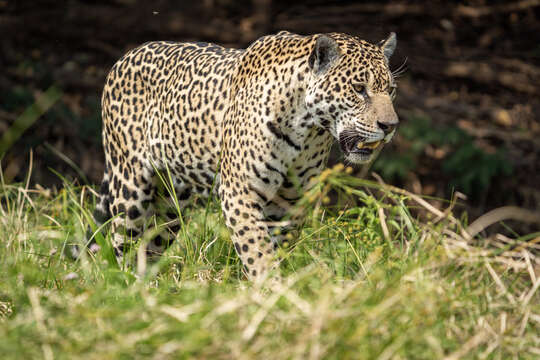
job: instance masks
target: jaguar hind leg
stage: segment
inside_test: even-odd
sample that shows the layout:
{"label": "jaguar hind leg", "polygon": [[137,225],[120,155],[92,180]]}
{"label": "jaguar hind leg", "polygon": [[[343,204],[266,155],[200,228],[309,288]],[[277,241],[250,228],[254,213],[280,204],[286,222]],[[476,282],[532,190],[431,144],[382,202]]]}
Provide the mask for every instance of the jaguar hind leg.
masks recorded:
{"label": "jaguar hind leg", "polygon": [[86,250],[93,254],[97,253],[99,251],[100,247],[96,241],[95,232],[103,230],[103,226],[112,216],[109,210],[109,204],[110,200],[109,191],[109,174],[105,171],[98,196],[98,198],[92,215],[95,227],[88,225],[86,231],[86,235],[83,240],[84,244],[77,243],[67,247],[66,248],[65,254],[73,259],[78,259],[81,255],[81,251]]}
{"label": "jaguar hind leg", "polygon": [[112,243],[117,258],[121,263],[124,253],[128,250],[130,246],[137,242],[146,229],[145,221],[153,214],[152,203],[155,193],[155,187],[152,172],[141,167],[139,172],[133,174],[131,178],[127,177],[122,174],[113,174],[109,183],[109,212],[113,217],[111,221]]}
{"label": "jaguar hind leg", "polygon": [[[174,241],[181,225],[179,213],[189,202],[192,192],[192,187],[175,178],[173,187],[165,185],[163,177],[154,168],[149,169],[139,164],[139,167],[131,167],[132,173],[116,171],[105,172],[100,191],[99,199],[94,210],[94,217],[97,228],[110,219],[110,228],[112,235],[112,246],[119,264],[124,264],[124,254],[142,238],[145,242],[146,258],[150,260],[157,260]],[[92,231],[88,231],[87,239],[92,239],[88,246],[94,253],[99,248],[94,239]]]}
{"label": "jaguar hind leg", "polygon": [[159,257],[174,241],[181,227],[181,212],[189,202],[192,192],[191,187],[177,180],[174,185],[174,193],[171,187],[163,186],[158,186],[156,192],[153,203],[154,216],[152,226],[159,229],[147,245],[147,255],[152,259]]}

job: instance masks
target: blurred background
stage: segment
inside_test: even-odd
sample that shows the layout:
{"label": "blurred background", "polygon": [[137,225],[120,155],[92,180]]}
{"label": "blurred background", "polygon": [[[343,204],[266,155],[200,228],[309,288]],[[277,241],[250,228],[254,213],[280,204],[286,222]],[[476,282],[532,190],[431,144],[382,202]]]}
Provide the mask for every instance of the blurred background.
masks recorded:
{"label": "blurred background", "polygon": [[[114,63],[125,51],[149,40],[206,41],[229,47],[244,47],[260,36],[283,30],[304,34],[341,31],[376,43],[393,31],[398,35],[398,48],[392,59],[392,68],[407,68],[398,81],[398,94],[395,104],[402,123],[394,142],[385,148],[372,168],[387,182],[428,196],[448,198],[457,190],[469,198],[461,205],[474,217],[492,208],[510,204],[536,210],[540,207],[540,0],[450,2],[444,1],[305,1],[259,0],[139,1],[135,0],[81,1],[0,0],[0,152],[3,177],[6,182],[22,181],[28,172],[31,149],[33,154],[31,183],[35,186],[60,187],[64,178],[80,183],[98,184],[103,170],[103,156],[101,143],[100,95],[106,74]],[[331,161],[340,161],[336,154]]]}

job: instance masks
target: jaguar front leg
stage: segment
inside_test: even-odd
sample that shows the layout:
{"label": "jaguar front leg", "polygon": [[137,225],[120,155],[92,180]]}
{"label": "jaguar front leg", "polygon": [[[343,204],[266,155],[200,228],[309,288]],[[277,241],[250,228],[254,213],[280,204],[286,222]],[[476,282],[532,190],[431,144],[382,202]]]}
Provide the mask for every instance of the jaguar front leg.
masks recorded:
{"label": "jaguar front leg", "polygon": [[[275,245],[271,237],[267,215],[268,206],[276,196],[283,182],[286,172],[285,164],[258,161],[258,156],[244,157],[238,155],[237,148],[238,142],[248,141],[232,136],[226,136],[221,159],[220,174],[219,195],[226,224],[230,230],[234,246],[245,268],[248,278],[254,280],[260,280],[266,278],[270,270],[276,267],[279,262],[275,258]],[[272,138],[258,135],[255,140],[260,147],[270,147]]]}
{"label": "jaguar front leg", "polygon": [[[268,230],[275,248],[287,242],[289,243],[297,238],[297,232],[299,225],[303,220],[303,212],[301,208],[296,205],[297,201],[302,197],[294,190],[294,195],[292,195],[289,189],[282,187],[270,202],[268,202],[264,208],[264,214],[267,221]],[[286,186],[287,182],[283,185]]]}
{"label": "jaguar front leg", "polygon": [[256,189],[247,185],[231,184],[226,177],[223,181],[231,186],[221,186],[219,191],[221,200],[222,208],[226,223],[231,232],[231,236],[235,249],[243,264],[248,278],[252,280],[264,279],[267,275],[269,271],[277,265],[275,258],[275,250],[268,231],[268,227],[264,219],[263,209],[264,195]]}

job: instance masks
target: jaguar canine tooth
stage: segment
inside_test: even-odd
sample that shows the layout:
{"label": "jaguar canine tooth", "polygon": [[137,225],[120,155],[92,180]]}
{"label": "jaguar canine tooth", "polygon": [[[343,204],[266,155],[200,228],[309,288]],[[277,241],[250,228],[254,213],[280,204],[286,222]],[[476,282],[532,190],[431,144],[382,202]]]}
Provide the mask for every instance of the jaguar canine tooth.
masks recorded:
{"label": "jaguar canine tooth", "polygon": [[375,142],[366,144],[366,148],[367,147],[371,149],[373,149],[379,146],[381,142],[382,141],[377,141]]}

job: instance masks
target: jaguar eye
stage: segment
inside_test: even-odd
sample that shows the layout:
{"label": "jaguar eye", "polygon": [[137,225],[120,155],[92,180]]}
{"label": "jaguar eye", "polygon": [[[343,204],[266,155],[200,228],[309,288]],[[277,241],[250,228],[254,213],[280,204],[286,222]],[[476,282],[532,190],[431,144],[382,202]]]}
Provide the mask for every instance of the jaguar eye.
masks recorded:
{"label": "jaguar eye", "polygon": [[360,95],[364,97],[367,95],[365,86],[361,84],[352,84],[353,89]]}

